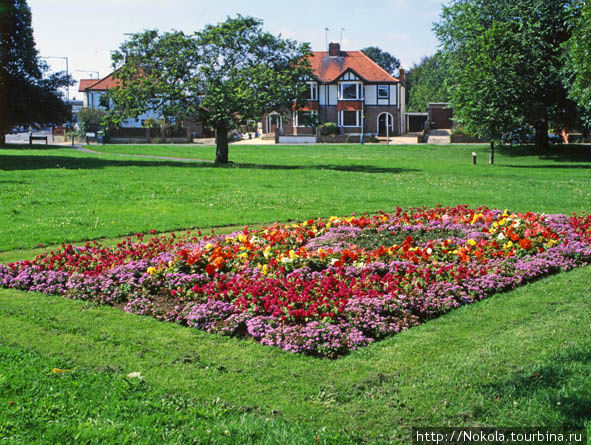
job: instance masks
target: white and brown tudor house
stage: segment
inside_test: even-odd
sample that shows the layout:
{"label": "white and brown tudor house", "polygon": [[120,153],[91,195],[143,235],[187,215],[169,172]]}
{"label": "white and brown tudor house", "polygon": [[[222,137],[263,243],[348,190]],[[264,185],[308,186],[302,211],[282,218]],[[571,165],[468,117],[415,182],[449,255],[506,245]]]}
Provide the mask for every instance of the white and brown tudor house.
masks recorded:
{"label": "white and brown tudor house", "polygon": [[361,51],[341,51],[339,43],[330,43],[328,51],[313,52],[310,62],[315,75],[314,79],[307,82],[309,86],[307,102],[303,108],[287,117],[276,112],[265,115],[263,121],[263,133],[272,135],[278,127],[282,135],[311,135],[315,131],[304,123],[310,119],[302,119],[302,114],[309,113],[316,116],[320,123],[331,122],[336,123],[341,134],[354,135],[375,135],[380,136],[400,134],[403,128],[405,103],[404,82],[404,71],[400,69],[400,79],[395,78],[383,69]]}

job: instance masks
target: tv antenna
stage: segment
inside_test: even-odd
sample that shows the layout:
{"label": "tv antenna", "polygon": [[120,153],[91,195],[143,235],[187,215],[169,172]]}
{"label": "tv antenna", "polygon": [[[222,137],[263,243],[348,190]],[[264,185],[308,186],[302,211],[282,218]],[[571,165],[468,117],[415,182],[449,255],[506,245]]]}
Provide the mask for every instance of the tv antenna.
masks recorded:
{"label": "tv antenna", "polygon": [[325,27],[325,33],[326,47],[326,51],[328,51],[328,34],[329,28],[327,27]]}

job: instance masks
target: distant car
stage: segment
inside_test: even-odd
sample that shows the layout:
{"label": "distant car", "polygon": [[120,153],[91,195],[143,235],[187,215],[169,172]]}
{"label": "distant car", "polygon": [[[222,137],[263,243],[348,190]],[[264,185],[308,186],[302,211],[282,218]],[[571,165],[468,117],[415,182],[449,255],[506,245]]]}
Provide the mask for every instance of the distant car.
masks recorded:
{"label": "distant car", "polygon": [[502,144],[529,144],[534,142],[536,137],[531,133],[531,129],[527,128],[520,128],[522,129],[517,129],[502,135],[501,140]]}

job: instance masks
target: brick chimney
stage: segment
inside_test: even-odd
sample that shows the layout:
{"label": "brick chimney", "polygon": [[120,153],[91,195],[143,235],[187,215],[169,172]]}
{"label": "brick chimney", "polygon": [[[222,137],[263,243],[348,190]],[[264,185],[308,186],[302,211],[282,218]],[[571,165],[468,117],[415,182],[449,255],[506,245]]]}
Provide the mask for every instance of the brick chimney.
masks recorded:
{"label": "brick chimney", "polygon": [[405,81],[405,70],[402,68],[400,68],[399,71],[399,80],[402,85],[404,85]]}
{"label": "brick chimney", "polygon": [[340,55],[340,44],[338,43],[330,43],[329,46],[329,56],[332,57],[336,57]]}

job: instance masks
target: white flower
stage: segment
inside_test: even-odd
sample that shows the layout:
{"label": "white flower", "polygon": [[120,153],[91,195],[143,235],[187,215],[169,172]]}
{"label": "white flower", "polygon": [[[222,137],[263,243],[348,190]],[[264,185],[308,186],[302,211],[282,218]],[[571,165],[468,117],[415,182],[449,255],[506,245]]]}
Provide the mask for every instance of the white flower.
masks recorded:
{"label": "white flower", "polygon": [[141,374],[141,372],[132,372],[126,375],[128,376],[126,377],[131,378],[136,378],[140,380],[143,380],[144,377]]}
{"label": "white flower", "polygon": [[498,240],[504,240],[506,238],[503,233],[499,233],[499,235],[497,237]]}

